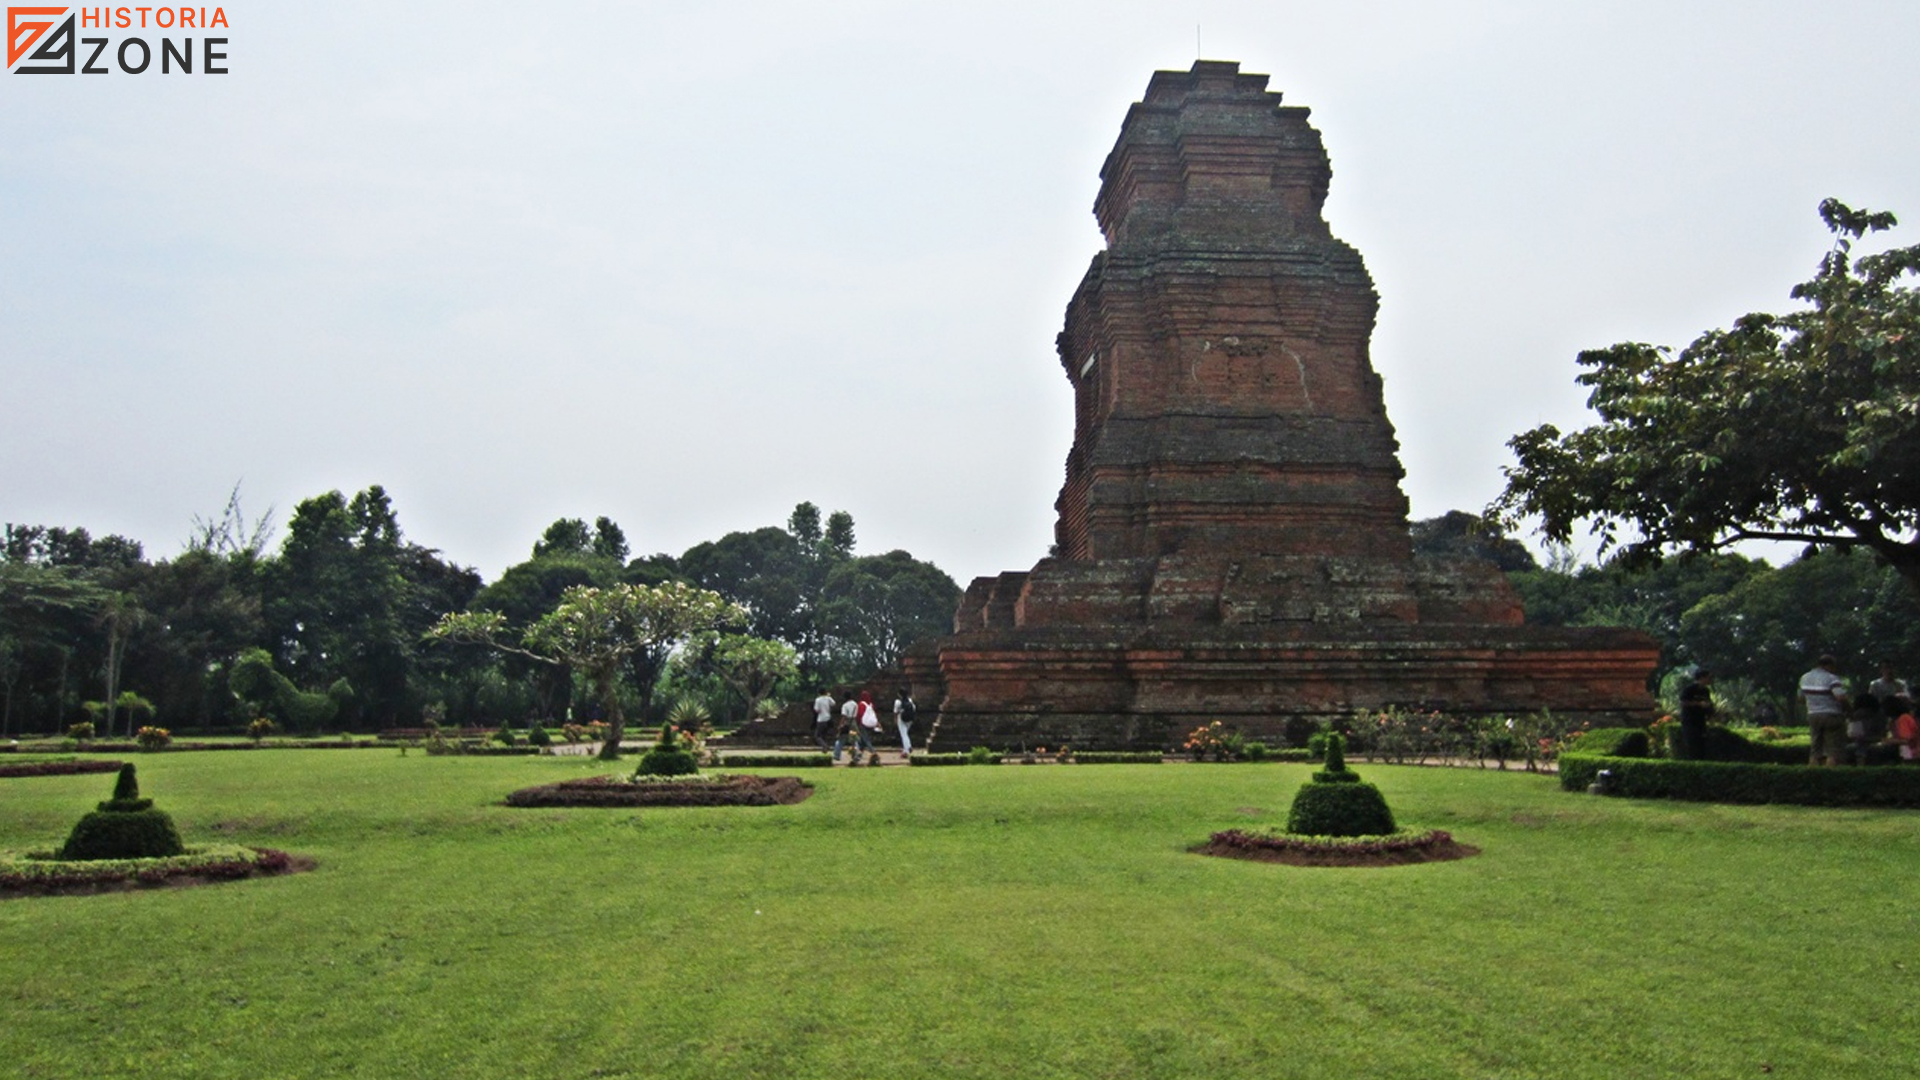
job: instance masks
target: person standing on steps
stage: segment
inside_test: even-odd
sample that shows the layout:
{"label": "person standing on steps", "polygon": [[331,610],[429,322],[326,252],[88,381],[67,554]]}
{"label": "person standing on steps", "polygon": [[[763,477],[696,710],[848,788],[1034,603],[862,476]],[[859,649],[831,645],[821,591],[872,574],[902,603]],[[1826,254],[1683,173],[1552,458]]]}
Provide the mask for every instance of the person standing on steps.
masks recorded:
{"label": "person standing on steps", "polygon": [[903,758],[910,759],[912,751],[911,728],[916,716],[917,710],[907,687],[901,686],[897,688],[892,708],[894,720],[900,739]]}

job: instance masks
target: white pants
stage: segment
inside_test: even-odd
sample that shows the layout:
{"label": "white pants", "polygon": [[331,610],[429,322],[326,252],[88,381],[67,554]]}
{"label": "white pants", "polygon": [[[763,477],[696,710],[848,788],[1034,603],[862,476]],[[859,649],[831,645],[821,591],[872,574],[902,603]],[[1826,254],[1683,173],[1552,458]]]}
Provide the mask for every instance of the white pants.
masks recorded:
{"label": "white pants", "polygon": [[910,737],[911,722],[903,720],[896,719],[896,725],[899,732],[903,754],[910,754],[912,748]]}

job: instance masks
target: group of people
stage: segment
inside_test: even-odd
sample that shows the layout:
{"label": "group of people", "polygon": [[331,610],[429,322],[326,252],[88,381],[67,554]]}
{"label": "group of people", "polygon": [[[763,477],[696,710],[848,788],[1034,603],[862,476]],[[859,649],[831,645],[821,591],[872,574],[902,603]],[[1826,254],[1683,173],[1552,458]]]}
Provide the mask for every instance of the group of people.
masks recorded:
{"label": "group of people", "polygon": [[[1902,761],[1920,761],[1920,722],[1914,717],[1913,702],[1907,681],[1895,677],[1892,663],[1881,662],[1879,675],[1860,696],[1851,695],[1845,679],[1836,673],[1837,657],[1822,654],[1813,669],[1801,677],[1798,692],[1804,702],[1811,736],[1810,764],[1833,766],[1844,762],[1867,763],[1871,746],[1893,743]],[[1688,759],[1705,758],[1706,727],[1715,714],[1711,671],[1700,669],[1680,692],[1677,756]]]}
{"label": "group of people", "polygon": [[1906,681],[1895,677],[1891,663],[1881,662],[1878,676],[1856,700],[1850,693],[1845,680],[1836,673],[1837,659],[1831,655],[1821,655],[1814,668],[1801,677],[1799,691],[1805,702],[1812,742],[1810,760],[1813,764],[1838,765],[1845,759],[1865,764],[1868,746],[1882,742],[1896,743],[1902,761],[1920,760],[1920,722],[1916,722],[1910,690]]}
{"label": "group of people", "polygon": [[[837,701],[830,691],[823,688],[813,703],[815,718],[813,739],[822,750],[830,753],[834,762],[839,763],[843,749],[851,752],[850,764],[857,765],[864,759],[867,764],[878,764],[879,757],[872,738],[882,727],[871,691],[863,690],[856,695],[849,693],[843,701]],[[912,753],[911,729],[916,717],[916,706],[907,688],[897,687],[892,706],[892,718],[898,734],[903,758],[910,758]]]}

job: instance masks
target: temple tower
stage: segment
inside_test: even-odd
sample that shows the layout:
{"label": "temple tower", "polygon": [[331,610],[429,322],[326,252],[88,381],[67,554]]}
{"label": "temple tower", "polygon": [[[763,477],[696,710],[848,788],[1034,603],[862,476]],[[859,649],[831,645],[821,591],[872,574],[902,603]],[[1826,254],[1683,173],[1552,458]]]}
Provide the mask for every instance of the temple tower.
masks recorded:
{"label": "temple tower", "polygon": [[1159,746],[1194,724],[1222,718],[1251,733],[1275,735],[1291,716],[1323,717],[1390,704],[1485,712],[1551,707],[1600,719],[1636,715],[1649,705],[1644,682],[1658,655],[1651,639],[1634,631],[1529,629],[1505,578],[1485,564],[1413,557],[1396,443],[1368,351],[1378,301],[1360,254],[1334,237],[1321,213],[1332,171],[1307,109],[1283,105],[1263,75],[1242,74],[1235,63],[1200,61],[1189,72],[1156,72],[1105,163],[1094,209],[1106,241],[1071,300],[1056,349],[1075,396],[1075,435],[1058,501],[1055,551],[1031,570],[975,580],[956,615],[955,636],[914,648],[905,663],[919,701],[940,703],[942,741]]}

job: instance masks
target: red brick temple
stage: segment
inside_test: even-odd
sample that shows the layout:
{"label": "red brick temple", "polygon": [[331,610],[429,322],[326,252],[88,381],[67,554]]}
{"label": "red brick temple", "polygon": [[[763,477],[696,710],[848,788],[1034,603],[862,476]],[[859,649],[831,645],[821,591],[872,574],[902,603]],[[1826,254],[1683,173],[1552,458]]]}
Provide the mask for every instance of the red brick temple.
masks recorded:
{"label": "red brick temple", "polygon": [[1526,627],[1516,594],[1491,565],[1413,555],[1394,433],[1368,351],[1378,300],[1360,254],[1333,236],[1322,214],[1330,162],[1305,108],[1284,106],[1264,75],[1240,73],[1237,63],[1200,61],[1189,72],[1157,71],[1106,160],[1094,210],[1106,240],[1068,306],[1057,354],[1075,393],[1075,434],[1058,500],[1055,551],[1031,568],[971,582],[949,637],[916,645],[902,663],[924,715],[937,706],[941,746],[1163,747],[1213,719],[1251,735],[1278,737],[1291,718],[1342,718],[1360,709],[1402,705],[1481,714],[1540,710],[1595,720],[1645,719],[1657,645],[1633,629]]}

